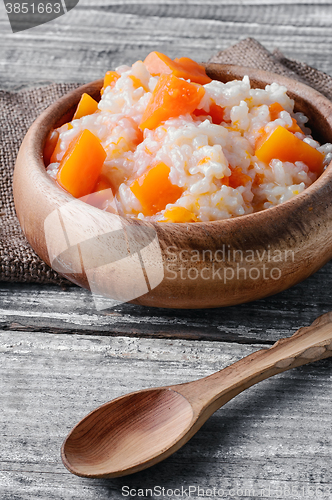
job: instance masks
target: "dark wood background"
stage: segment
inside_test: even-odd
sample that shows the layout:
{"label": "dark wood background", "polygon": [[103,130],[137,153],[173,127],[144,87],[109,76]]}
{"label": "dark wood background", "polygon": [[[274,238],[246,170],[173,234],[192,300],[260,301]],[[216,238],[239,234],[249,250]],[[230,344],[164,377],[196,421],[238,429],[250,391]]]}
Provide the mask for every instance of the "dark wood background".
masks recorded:
{"label": "dark wood background", "polygon": [[[151,488],[158,485],[171,490],[182,487],[219,488],[230,498],[332,498],[332,435],[331,431],[332,359],[287,372],[248,390],[215,414],[186,446],[164,462],[144,472],[113,480],[89,480],[72,476],[61,464],[59,449],[66,434],[76,422],[95,407],[116,396],[137,389],[191,380],[211,373],[261,347],[266,347],[331,309],[331,282],[332,267],[331,262],[308,280],[278,295],[252,303],[223,309],[186,311],[146,308],[127,304],[97,313],[89,293],[75,287],[62,290],[58,287],[0,283],[0,418],[1,428],[0,465],[0,500],[46,499],[98,500],[123,498],[122,487]],[[172,57],[185,56],[204,61],[220,50],[248,36],[255,38],[270,50],[278,47],[286,56],[304,61],[332,75],[332,6],[329,1],[251,0],[226,1],[170,0],[164,2],[140,0],[103,1],[81,0],[74,10],[52,22],[27,31],[12,34],[2,1],[0,5],[0,88],[18,89],[52,81],[83,82],[100,78],[107,69],[143,58],[152,50],[162,51]],[[171,491],[163,498],[177,498]],[[190,498],[200,498],[196,490]]]}

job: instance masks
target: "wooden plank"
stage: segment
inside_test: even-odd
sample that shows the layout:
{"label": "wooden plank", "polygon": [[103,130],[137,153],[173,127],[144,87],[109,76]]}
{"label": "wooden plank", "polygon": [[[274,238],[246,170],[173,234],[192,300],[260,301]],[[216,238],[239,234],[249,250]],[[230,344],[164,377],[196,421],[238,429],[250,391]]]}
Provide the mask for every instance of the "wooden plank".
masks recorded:
{"label": "wooden plank", "polygon": [[332,261],[307,280],[284,292],[271,297],[250,303],[226,308],[199,310],[181,310],[143,307],[130,304],[117,305],[113,308],[97,311],[90,292],[73,286],[64,291],[55,286],[0,283],[0,328],[8,330],[39,331],[54,333],[81,333],[111,336],[116,335],[197,339],[246,343],[265,343],[270,344],[282,337],[289,335],[301,326],[309,325],[317,317],[331,310],[332,296],[331,284],[332,278]]}
{"label": "wooden plank", "polygon": [[[247,390],[214,414],[193,439],[173,456],[149,470],[127,477],[110,480],[89,480],[73,476],[62,467],[59,451],[63,439],[72,426],[90,410],[108,400],[121,394],[142,388],[183,382],[207,375],[252,352],[258,347],[220,343],[157,339],[139,339],[57,335],[0,331],[1,358],[0,371],[0,391],[2,443],[0,451],[0,487],[2,500],[70,499],[101,500],[123,498],[123,487],[147,489],[158,486],[173,490],[183,487],[218,488],[228,492],[216,498],[229,496],[236,498],[292,498],[286,488],[296,490],[299,498],[329,498],[332,481],[331,463],[332,445],[330,415],[330,405],[332,390],[330,382],[332,362],[331,358],[284,373]],[[252,490],[245,493],[229,493],[233,488]],[[191,498],[203,497],[193,490]],[[176,498],[176,494],[168,494],[165,498]]]}
{"label": "wooden plank", "polygon": [[[246,4],[221,1],[217,3],[209,2],[190,4],[182,2],[170,3],[151,2],[141,3],[136,1],[126,2],[84,2],[79,3],[78,9],[92,9],[112,13],[128,14],[143,17],[154,17],[165,18],[210,20],[226,22],[267,25],[271,26],[277,18],[277,26],[329,27],[332,10],[332,4],[321,5],[307,4],[289,4],[282,2],[266,2],[258,3],[250,2]],[[320,17],[314,14],[320,11]]]}
{"label": "wooden plank", "polygon": [[[331,359],[285,373],[248,390],[215,414],[186,446],[166,461],[140,474],[112,480],[89,480],[71,476],[61,464],[58,450],[67,432],[88,411],[109,399],[132,390],[195,379],[217,370],[260,347],[289,334],[331,308],[331,280],[332,266],[331,262],[312,277],[288,291],[267,299],[230,308],[201,311],[181,311],[146,308],[127,304],[103,311],[96,311],[90,293],[75,287],[65,290],[49,286],[0,284],[0,397],[1,413],[0,486],[1,500],[101,500],[123,498],[122,486],[144,490],[146,499],[153,496],[144,489],[158,486],[171,492],[165,498],[176,498],[175,489],[194,486],[191,498],[203,498],[196,488],[219,488],[219,498],[330,498],[332,494],[330,405],[331,401]],[[8,88],[48,81],[89,81],[100,77],[106,69],[142,58],[152,49],[164,51],[171,56],[186,55],[201,60],[247,36],[255,37],[270,50],[279,47],[287,56],[297,58],[332,74],[330,17],[331,0],[296,0],[222,0],[192,1],[167,0],[166,5],[158,0],[81,0],[75,10],[54,22],[13,36],[0,1],[0,86]]]}
{"label": "wooden plank", "polygon": [[250,36],[256,38],[271,51],[277,46],[289,57],[297,58],[332,74],[332,64],[330,56],[331,39],[332,35],[329,24],[331,5],[323,3],[284,5],[277,2],[268,2],[264,5],[256,2],[239,5],[217,5],[213,2],[206,7],[199,3],[188,6],[186,2],[161,5],[157,2],[143,3],[138,2],[109,4],[106,9],[105,4],[80,3],[76,8],[67,14],[51,22],[33,29],[14,34],[10,33],[8,21],[3,10],[0,14],[0,45],[2,49],[0,57],[0,85],[4,88],[11,88],[16,84],[52,81],[90,81],[100,77],[105,71],[123,63],[131,63],[146,56],[153,49],[162,50],[172,57],[183,55],[205,61],[217,51],[225,48],[243,38]]}
{"label": "wooden plank", "polygon": [[[80,0],[78,8],[88,6],[92,7],[107,6],[138,5],[142,7],[160,5],[160,0]],[[244,5],[258,5],[263,7],[277,5],[286,5],[290,7],[301,5],[308,5],[308,0],[232,0],[231,4],[243,6]],[[196,8],[203,3],[201,0],[167,0],[167,2],[163,2],[163,4],[174,6],[183,3],[192,9]],[[217,6],[222,5],[229,6],[229,0],[204,0],[204,6]],[[330,5],[330,0],[311,0],[310,6]]]}

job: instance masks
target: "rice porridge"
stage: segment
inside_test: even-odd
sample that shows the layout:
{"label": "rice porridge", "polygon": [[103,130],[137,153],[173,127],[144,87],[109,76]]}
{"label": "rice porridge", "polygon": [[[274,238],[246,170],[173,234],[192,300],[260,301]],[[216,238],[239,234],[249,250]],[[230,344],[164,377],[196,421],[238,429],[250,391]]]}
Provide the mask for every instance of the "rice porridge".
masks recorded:
{"label": "rice porridge", "polygon": [[225,83],[209,79],[203,67],[187,58],[171,60],[165,55],[153,52],[143,61],[137,61],[131,66],[122,66],[106,74],[100,102],[84,94],[72,121],[56,130],[48,141],[50,149],[47,171],[62,187],[76,197],[80,197],[104,210],[115,211],[124,216],[162,222],[181,222],[214,221],[248,214],[280,204],[299,194],[318,178],[332,157],[332,144],[321,145],[312,138],[306,125],[307,119],[302,113],[294,113],[294,101],[288,97],[286,88],[274,82],[263,89],[251,88],[249,77]]}

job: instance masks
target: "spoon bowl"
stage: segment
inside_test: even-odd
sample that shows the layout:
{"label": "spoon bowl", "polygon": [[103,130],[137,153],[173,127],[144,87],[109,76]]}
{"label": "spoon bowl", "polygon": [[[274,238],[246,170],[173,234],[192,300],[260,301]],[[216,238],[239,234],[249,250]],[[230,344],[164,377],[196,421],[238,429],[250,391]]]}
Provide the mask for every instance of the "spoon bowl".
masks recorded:
{"label": "spoon bowl", "polygon": [[[172,446],[185,434],[191,423],[193,416],[193,411],[190,404],[184,396],[167,388],[140,391],[123,396],[107,403],[85,417],[73,430],[65,442],[62,455],[65,464],[70,471],[78,475],[93,477],[99,477],[129,474],[141,469],[142,462],[147,466],[155,462],[156,456],[161,456],[160,441],[165,449],[165,454],[161,459],[171,454]],[[116,474],[120,467],[122,474]]]}
{"label": "spoon bowl", "polygon": [[79,476],[94,478],[121,476],[140,471],[161,461],[176,451],[188,441],[214,412],[239,393],[258,382],[289,369],[332,356],[332,313],[328,313],[316,320],[310,327],[302,328],[289,338],[280,340],[269,349],[260,350],[248,356],[220,371],[202,379],[183,384],[139,391],[118,398],[103,405],[89,414],[74,427],[63,444],[61,452],[63,462],[69,471]]}

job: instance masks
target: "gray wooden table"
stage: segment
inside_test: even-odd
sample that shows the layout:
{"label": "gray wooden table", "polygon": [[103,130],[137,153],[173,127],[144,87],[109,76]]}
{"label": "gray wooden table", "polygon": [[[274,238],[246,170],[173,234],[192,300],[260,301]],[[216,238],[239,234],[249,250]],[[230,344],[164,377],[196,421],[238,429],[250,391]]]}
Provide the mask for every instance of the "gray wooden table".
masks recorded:
{"label": "gray wooden table", "polygon": [[[332,263],[330,263],[306,281],[281,294],[249,304],[224,309],[185,311],[145,308],[128,304],[97,312],[89,292],[76,288],[0,283],[0,411],[1,433],[0,462],[0,500],[53,499],[102,500],[110,498],[200,498],[206,496],[217,498],[332,498],[332,435],[331,431],[332,363],[330,359],[287,372],[248,390],[217,412],[188,444],[167,460],[139,474],[112,480],[87,480],[72,475],[62,466],[59,450],[65,435],[76,422],[95,407],[114,397],[137,389],[192,380],[211,373],[252,352],[294,332],[331,308]],[[277,47],[287,56],[300,59],[332,75],[332,4],[328,1],[313,2],[282,0],[206,0],[170,0],[166,3],[155,0],[82,0],[75,9],[59,19],[28,31],[12,34],[1,2],[0,7],[0,87],[20,88],[50,81],[88,81],[101,77],[105,71],[121,63],[131,63],[155,49],[174,57],[181,55],[205,61],[217,51],[249,36],[257,38],[269,51]]]}

